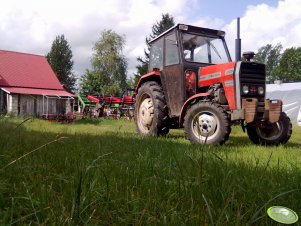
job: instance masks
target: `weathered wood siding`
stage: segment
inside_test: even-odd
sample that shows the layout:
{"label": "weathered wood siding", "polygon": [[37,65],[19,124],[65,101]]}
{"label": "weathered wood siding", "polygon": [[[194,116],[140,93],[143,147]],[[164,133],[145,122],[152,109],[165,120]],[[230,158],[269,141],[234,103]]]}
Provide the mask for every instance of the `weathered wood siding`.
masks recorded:
{"label": "weathered wood siding", "polygon": [[27,115],[31,115],[35,116],[36,110],[36,100],[34,96],[26,95],[18,95],[18,107],[19,115],[23,116]]}
{"label": "weathered wood siding", "polygon": [[[28,95],[16,94],[7,95],[9,100],[7,104],[8,112],[14,115],[25,116],[31,115],[32,116],[41,116],[45,114],[64,114],[72,111],[72,106],[70,100],[64,98],[52,97],[49,98],[38,95]],[[0,93],[0,98],[5,95]],[[1,100],[0,104],[4,102]]]}
{"label": "weathered wood siding", "polygon": [[7,95],[5,91],[4,93],[4,91],[0,89],[0,114],[6,114],[7,112]]}
{"label": "weathered wood siding", "polygon": [[18,115],[18,94],[12,94],[14,95],[9,95],[8,98],[9,102],[8,100],[8,113],[15,115],[15,116]]}

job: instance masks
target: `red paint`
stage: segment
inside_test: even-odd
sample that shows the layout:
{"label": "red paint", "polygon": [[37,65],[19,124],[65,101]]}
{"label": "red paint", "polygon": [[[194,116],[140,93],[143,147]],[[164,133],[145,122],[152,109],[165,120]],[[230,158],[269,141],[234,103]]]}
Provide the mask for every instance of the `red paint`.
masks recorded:
{"label": "red paint", "polygon": [[138,83],[135,87],[135,93],[138,93],[138,90],[142,83],[150,77],[155,76],[160,76],[160,72],[159,70],[155,68],[154,71],[152,71],[144,75],[140,78]]}
{"label": "red paint", "polygon": [[87,95],[87,98],[92,101],[96,103],[100,103],[111,104],[118,104],[129,105],[133,105],[135,100],[134,101],[134,97],[130,96],[124,96],[121,98],[122,97],[111,96],[97,97],[89,95]]}
{"label": "red paint", "polygon": [[13,87],[17,87],[45,89],[64,90],[64,89],[44,56],[23,53],[8,51],[0,50],[0,72],[2,79],[0,79],[0,87],[8,86]]}
{"label": "red paint", "polygon": [[99,103],[101,101],[99,99],[93,96],[89,95],[87,95],[87,98],[92,101],[96,103]]}
{"label": "red paint", "polygon": [[[228,63],[222,64],[209,66],[200,68],[199,73],[199,79],[198,86],[200,87],[204,87],[212,85],[217,83],[221,83],[223,85],[225,92],[226,98],[227,98],[230,110],[232,110],[236,109],[235,97],[234,78],[234,74],[235,62],[230,62]],[[230,72],[232,68],[233,69],[231,74]],[[232,83],[234,85],[228,85]],[[226,74],[227,69],[228,73]]]}
{"label": "red paint", "polygon": [[191,70],[187,70],[185,73],[186,85],[186,91],[190,96],[194,94],[195,93],[196,77],[196,76],[195,72]]}
{"label": "red paint", "polygon": [[4,90],[10,93],[21,94],[39,95],[52,96],[70,97],[74,97],[76,96],[72,94],[67,92],[64,90],[59,90],[41,89],[29,88],[11,87],[2,87]]}
{"label": "red paint", "polygon": [[196,94],[192,96],[187,100],[186,101],[182,107],[180,114],[179,122],[180,126],[182,126],[184,117],[186,112],[187,108],[193,100],[198,99],[202,97],[205,97],[211,95],[208,93],[199,93],[197,94]]}

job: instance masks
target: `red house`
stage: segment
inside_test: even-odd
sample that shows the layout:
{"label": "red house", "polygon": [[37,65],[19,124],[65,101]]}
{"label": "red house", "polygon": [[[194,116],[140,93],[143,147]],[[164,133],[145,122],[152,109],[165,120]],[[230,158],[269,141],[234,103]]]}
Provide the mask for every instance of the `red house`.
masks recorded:
{"label": "red house", "polygon": [[31,54],[0,50],[0,112],[7,115],[7,113],[20,116],[30,115],[39,116],[51,114],[57,114],[72,112],[72,104],[75,96],[65,90],[48,63],[45,57]]}

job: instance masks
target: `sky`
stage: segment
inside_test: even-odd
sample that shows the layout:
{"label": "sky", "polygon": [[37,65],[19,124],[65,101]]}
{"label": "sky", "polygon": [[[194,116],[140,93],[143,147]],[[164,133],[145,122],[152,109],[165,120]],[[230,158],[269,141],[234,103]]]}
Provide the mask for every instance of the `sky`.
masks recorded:
{"label": "sky", "polygon": [[281,43],[284,48],[301,47],[301,0],[175,0],[42,0],[0,0],[0,50],[7,50],[41,55],[45,55],[50,51],[52,43],[58,35],[64,35],[70,46],[73,53],[74,73],[78,76],[82,76],[86,69],[91,69],[90,61],[93,53],[93,45],[99,39],[101,31],[111,29],[120,35],[124,35],[126,42],[123,52],[128,62],[128,78],[136,72],[137,56],[144,56],[145,42],[145,37],[150,35],[152,25],[161,19],[162,14],[168,13],[174,17],[175,22],[222,30],[226,31],[226,40],[233,59],[234,59],[237,17],[240,17],[242,46],[242,51],[256,51],[264,45]]}

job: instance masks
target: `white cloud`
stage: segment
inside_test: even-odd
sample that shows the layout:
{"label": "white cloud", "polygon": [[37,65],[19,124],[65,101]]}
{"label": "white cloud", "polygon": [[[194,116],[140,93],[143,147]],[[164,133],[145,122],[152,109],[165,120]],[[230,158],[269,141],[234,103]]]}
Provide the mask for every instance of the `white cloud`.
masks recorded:
{"label": "white cloud", "polygon": [[[231,52],[234,52],[234,41],[236,34],[236,20],[227,25],[221,19],[209,17],[205,15],[197,20],[192,20],[191,15],[198,15],[199,4],[201,4],[199,0],[130,0],[126,1],[120,0],[93,0],[89,1],[79,0],[24,0],[0,0],[0,49],[32,53],[44,55],[49,52],[52,42],[57,35],[64,34],[70,45],[73,53],[75,63],[74,68],[76,73],[81,75],[90,65],[93,44],[98,40],[100,33],[103,29],[111,29],[122,35],[126,35],[126,44],[124,52],[129,62],[129,76],[133,73],[137,64],[136,57],[144,56],[145,38],[150,34],[152,25],[161,18],[162,13],[169,13],[174,16],[176,22],[187,23],[217,29],[224,29],[227,33],[227,39]],[[244,50],[252,50],[257,51],[259,47],[269,43],[275,44],[280,42],[286,47],[299,45],[301,38],[301,0],[280,0],[276,8],[264,4],[248,7],[241,19],[241,36]]]}
{"label": "white cloud", "polygon": [[[265,4],[261,4],[256,6],[249,6],[246,12],[241,18],[241,29],[242,51],[248,51],[250,50],[256,52],[261,47],[267,44],[274,44],[281,43],[285,49],[294,46],[300,46],[301,34],[301,0],[281,0],[276,7],[271,7]],[[229,24],[224,27],[224,28],[228,34],[227,38],[232,53],[234,53],[234,40],[236,37],[236,20],[234,20]]]}
{"label": "white cloud", "polygon": [[75,63],[74,67],[77,73],[82,74],[90,65],[89,61],[92,54],[92,48],[94,43],[98,40],[100,33],[103,29],[112,29],[118,33],[126,36],[126,41],[125,54],[129,60],[129,66],[132,72],[136,62],[136,57],[144,54],[145,38],[151,31],[151,27],[156,21],[160,20],[162,13],[169,13],[174,16],[181,14],[182,10],[188,7],[187,4],[188,0],[166,0],[162,1],[144,0],[132,0],[126,1],[120,0],[94,1],[54,0],[50,1],[30,0],[25,1],[15,0],[6,1],[0,0],[0,49],[5,49],[15,51],[26,52],[44,55],[49,52],[52,42],[57,35],[64,34],[72,49]]}

